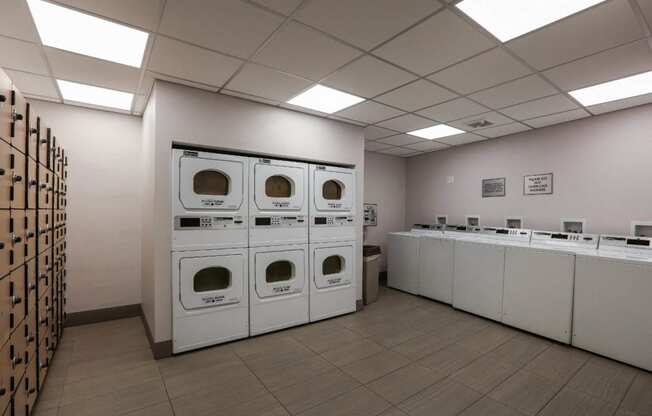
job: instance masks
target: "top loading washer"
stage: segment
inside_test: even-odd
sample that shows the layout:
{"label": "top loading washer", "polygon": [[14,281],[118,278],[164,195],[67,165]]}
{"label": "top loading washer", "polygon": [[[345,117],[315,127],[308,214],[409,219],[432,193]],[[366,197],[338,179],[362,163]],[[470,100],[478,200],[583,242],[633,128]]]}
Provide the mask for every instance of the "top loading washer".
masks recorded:
{"label": "top loading washer", "polygon": [[248,201],[247,195],[248,183],[248,158],[211,152],[180,149],[175,148],[172,153],[173,175],[173,190],[172,194],[173,216],[172,250],[198,250],[243,247],[248,245],[247,225]]}
{"label": "top loading washer", "polygon": [[354,169],[321,165],[310,165],[309,169],[310,173],[310,242],[349,241],[356,239],[355,213],[356,174]]}
{"label": "top loading washer", "polygon": [[308,237],[308,167],[306,163],[260,158],[251,158],[249,165],[249,186],[250,190],[249,213],[250,217],[249,238],[250,247],[292,244],[307,244]]}

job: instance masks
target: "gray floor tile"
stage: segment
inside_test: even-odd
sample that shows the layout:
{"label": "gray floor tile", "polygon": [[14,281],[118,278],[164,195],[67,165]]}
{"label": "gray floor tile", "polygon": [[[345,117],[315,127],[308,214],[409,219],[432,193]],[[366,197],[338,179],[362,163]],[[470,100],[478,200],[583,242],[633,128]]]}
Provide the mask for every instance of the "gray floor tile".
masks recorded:
{"label": "gray floor tile", "polygon": [[166,401],[166,402],[161,403],[131,412],[124,415],[126,416],[174,416],[174,414],[170,403]]}
{"label": "gray floor tile", "polygon": [[627,411],[633,412],[643,416],[652,416],[652,374],[649,373],[639,372],[621,404],[621,409]]}
{"label": "gray floor tile", "polygon": [[622,400],[638,371],[631,367],[614,361],[599,357],[592,357],[568,383],[568,387],[588,394],[606,401],[617,404]]}
{"label": "gray floor tile", "polygon": [[335,368],[331,363],[319,356],[314,356],[305,359],[288,362],[263,369],[252,369],[256,375],[269,390],[273,391],[305,381]]}
{"label": "gray floor tile", "polygon": [[490,356],[496,359],[513,365],[518,367],[522,367],[551,346],[552,342],[538,337],[527,334],[520,334],[513,338],[489,353]]}
{"label": "gray floor tile", "polygon": [[[231,407],[218,407],[209,415],[213,416],[285,416],[289,415],[286,409],[270,394],[264,394],[255,398]],[[175,413],[176,416],[184,416],[177,413]]]}
{"label": "gray floor tile", "polygon": [[482,354],[474,351],[471,351],[457,344],[452,344],[444,348],[417,361],[417,363],[426,367],[438,373],[445,375],[449,375],[467,366],[482,356]]}
{"label": "gray floor tile", "polygon": [[387,348],[397,345],[425,334],[425,333],[405,324],[390,322],[392,323],[383,323],[373,328],[369,337],[373,341]]}
{"label": "gray floor tile", "polygon": [[486,394],[488,393],[516,372],[518,368],[509,364],[484,356],[462,369],[452,375],[454,379],[479,392]]}
{"label": "gray floor tile", "polygon": [[360,387],[352,391],[327,402],[312,408],[300,414],[302,416],[376,416],[392,406],[389,403],[365,387]]}
{"label": "gray floor tile", "polygon": [[341,347],[330,350],[322,354],[323,357],[335,365],[340,367],[371,356],[386,350],[385,348],[368,339],[363,339]]}
{"label": "gray floor tile", "polygon": [[489,397],[523,413],[532,416],[536,415],[559,391],[562,386],[561,382],[551,380],[530,372],[521,370],[515,374],[500,385],[489,394]]}
{"label": "gray floor tile", "polygon": [[158,360],[157,362],[161,375],[166,378],[172,377],[186,373],[220,364],[241,362],[240,358],[233,351],[229,344],[225,346],[219,346],[186,353],[180,355]]}
{"label": "gray floor tile", "polygon": [[460,416],[523,416],[523,414],[487,397],[484,397],[460,414]]}
{"label": "gray floor tile", "polygon": [[439,373],[434,372],[427,368],[416,364],[411,364],[378,379],[368,385],[369,388],[392,404],[396,405],[406,399],[438,381],[442,380],[445,376]]}
{"label": "gray floor tile", "polygon": [[397,353],[390,351],[384,351],[374,355],[341,367],[342,370],[360,382],[364,384],[368,383],[385,375],[409,364],[409,360]]}
{"label": "gray floor tile", "polygon": [[151,351],[148,347],[147,349],[140,350],[98,359],[73,363],[68,368],[66,378],[66,382],[72,382],[102,376],[108,373],[113,372],[113,373],[123,371],[154,362]]}
{"label": "gray floor tile", "polygon": [[612,416],[616,410],[616,406],[607,402],[580,392],[565,388],[553,398],[540,413],[541,416]]}
{"label": "gray floor tile", "polygon": [[462,339],[457,341],[458,344],[472,351],[480,353],[486,353],[495,349],[520,334],[515,330],[498,324],[492,323],[491,325],[474,334],[467,336]]}
{"label": "gray floor tile", "polygon": [[574,348],[558,344],[554,344],[538,356],[532,361],[526,365],[525,369],[551,379],[567,381],[585,364],[590,357],[590,354]]}
{"label": "gray floor tile", "polygon": [[387,409],[387,410],[383,412],[378,416],[407,416],[407,414],[398,408],[394,407],[394,408]]}
{"label": "gray floor tile", "polygon": [[233,388],[251,383],[252,388],[259,384],[258,380],[252,372],[241,362],[235,362],[231,363],[224,363],[206,367],[201,369],[183,373],[169,377],[164,378],[165,384],[169,395],[172,399],[203,390],[217,390],[225,387]]}
{"label": "gray floor tile", "polygon": [[265,362],[272,361],[276,358],[282,359],[289,355],[293,357],[302,357],[314,355],[314,352],[310,351],[306,346],[283,332],[269,334],[243,340],[233,344],[232,348],[237,355],[249,364],[254,364],[258,362]]}
{"label": "gray floor tile", "polygon": [[339,326],[335,324],[331,324],[331,326],[319,328],[318,330],[309,330],[310,325],[305,331],[294,333],[293,337],[316,353],[322,353],[354,343],[363,339],[362,336],[355,332]]}
{"label": "gray floor tile", "polygon": [[411,416],[429,416],[433,415],[444,416],[452,416],[458,414],[481,398],[481,394],[449,378],[431,386],[400,404],[398,407]]}

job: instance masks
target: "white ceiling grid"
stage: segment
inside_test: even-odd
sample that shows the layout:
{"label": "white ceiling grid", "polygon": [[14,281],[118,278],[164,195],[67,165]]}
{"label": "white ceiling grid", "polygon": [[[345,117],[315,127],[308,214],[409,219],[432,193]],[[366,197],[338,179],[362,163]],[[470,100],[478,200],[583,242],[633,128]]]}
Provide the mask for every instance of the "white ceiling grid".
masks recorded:
{"label": "white ceiling grid", "polygon": [[[0,6],[0,64],[27,96],[62,102],[56,78],[136,93],[131,113],[141,115],[155,79],[163,79],[208,90],[365,126],[366,150],[407,157],[652,102],[652,94],[584,108],[567,91],[652,70],[652,0],[609,0],[503,44],[454,6],[457,1],[431,0],[80,0],[57,0],[53,2],[152,33],[141,69],[135,68],[42,46],[25,0],[3,0]],[[285,101],[318,83],[364,97],[369,100],[331,115],[290,106]],[[427,141],[404,133],[443,122],[471,133]],[[489,127],[472,128],[467,124],[481,119],[492,123]]]}

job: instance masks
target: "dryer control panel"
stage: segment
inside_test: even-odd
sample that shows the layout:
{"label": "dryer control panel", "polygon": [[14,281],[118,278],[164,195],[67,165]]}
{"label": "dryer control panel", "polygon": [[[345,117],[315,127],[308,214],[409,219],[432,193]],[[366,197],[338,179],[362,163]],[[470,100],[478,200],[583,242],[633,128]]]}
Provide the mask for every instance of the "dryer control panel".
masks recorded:
{"label": "dryer control panel", "polygon": [[208,230],[223,229],[244,228],[245,226],[244,216],[176,216],[174,220],[175,222],[175,230]]}
{"label": "dryer control panel", "polygon": [[332,226],[334,227],[349,226],[353,225],[354,221],[354,216],[350,215],[339,216],[335,215],[329,216],[314,216],[312,226],[323,227],[327,227]]}
{"label": "dryer control panel", "polygon": [[252,223],[254,227],[264,227],[268,228],[273,227],[305,227],[306,223],[305,216],[301,215],[295,216],[258,216],[252,217]]}

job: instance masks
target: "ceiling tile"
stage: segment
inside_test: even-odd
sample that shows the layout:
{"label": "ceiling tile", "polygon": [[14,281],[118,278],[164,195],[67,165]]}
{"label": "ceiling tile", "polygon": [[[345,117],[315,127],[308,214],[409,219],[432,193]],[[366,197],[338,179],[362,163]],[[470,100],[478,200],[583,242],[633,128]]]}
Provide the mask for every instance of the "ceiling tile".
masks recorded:
{"label": "ceiling tile", "polygon": [[349,64],[328,77],[322,82],[323,84],[364,97],[370,98],[389,90],[397,87],[417,78],[405,71],[371,56],[367,55]]}
{"label": "ceiling tile", "polygon": [[155,41],[148,67],[152,71],[206,84],[221,87],[235,72],[243,61],[213,52],[159,35]]}
{"label": "ceiling tile", "polygon": [[410,114],[405,114],[405,115],[385,121],[381,123],[378,123],[378,126],[392,129],[397,131],[406,132],[415,130],[435,125],[437,123],[425,118]]}
{"label": "ceiling tile", "polygon": [[528,77],[523,78],[495,87],[474,94],[469,97],[491,108],[496,109],[551,95],[559,92],[550,84],[537,75],[533,75]]}
{"label": "ceiling tile", "polygon": [[560,94],[536,100],[510,107],[501,110],[502,113],[517,120],[524,120],[542,116],[548,115],[578,108],[576,104],[564,95]]}
{"label": "ceiling tile", "polygon": [[367,141],[365,144],[365,150],[372,151],[378,151],[380,150],[392,148],[392,146],[380,143],[373,141]]}
{"label": "ceiling tile", "polygon": [[574,60],[613,47],[642,38],[644,34],[631,6],[627,0],[615,0],[609,1],[563,20],[559,21],[544,28],[509,42],[507,46],[533,66],[540,70]]}
{"label": "ceiling tile", "polygon": [[459,98],[454,100],[428,108],[418,112],[419,114],[441,122],[446,122],[487,112],[490,110],[485,107],[465,98]]}
{"label": "ceiling tile", "polygon": [[389,118],[401,114],[401,111],[392,108],[381,104],[370,101],[366,101],[346,109],[337,113],[337,115],[343,117],[372,124]]}
{"label": "ceiling tile", "polygon": [[148,96],[144,95],[136,95],[134,98],[133,108],[133,112],[136,114],[142,114],[144,111],[148,102]]}
{"label": "ceiling tile", "polygon": [[255,56],[254,61],[314,80],[319,80],[356,57],[362,53],[357,50],[322,34],[299,23],[291,22],[275,34],[270,42]]}
{"label": "ceiling tile", "polygon": [[515,123],[479,130],[475,132],[477,135],[481,135],[486,137],[493,138],[517,133],[525,131],[530,129],[530,128],[520,123]]}
{"label": "ceiling tile", "polygon": [[496,48],[465,61],[443,70],[429,77],[432,80],[453,90],[463,94],[467,94],[490,87],[530,74],[531,72],[526,66],[514,58],[502,48]]}
{"label": "ceiling tile", "polygon": [[0,66],[6,68],[30,72],[37,74],[48,75],[47,66],[43,58],[41,50],[37,45],[27,42],[0,36]]}
{"label": "ceiling tile", "polygon": [[447,123],[449,125],[465,131],[472,131],[477,129],[470,126],[469,123],[481,120],[485,120],[493,124],[493,126],[497,126],[512,123],[513,120],[503,115],[496,112],[489,112],[477,115],[476,115]]}
{"label": "ceiling tile", "polygon": [[264,6],[277,12],[286,15],[290,15],[303,0],[253,0],[254,3]]}
{"label": "ceiling tile", "polygon": [[649,27],[652,29],[652,3],[648,0],[637,0],[640,7],[647,21]]}
{"label": "ceiling tile", "polygon": [[221,52],[243,57],[249,57],[262,43],[282,23],[283,18],[263,10],[255,6],[239,0],[167,0],[164,14],[158,32]]}
{"label": "ceiling tile", "polygon": [[417,143],[404,146],[410,149],[419,151],[426,152],[444,149],[449,147],[448,145],[435,141],[426,141]]}
{"label": "ceiling tile", "polygon": [[3,35],[28,41],[35,42],[39,42],[38,34],[28,6],[26,0],[2,0],[2,13],[0,13],[0,35]]}
{"label": "ceiling tile", "polygon": [[472,133],[467,133],[463,134],[436,139],[440,142],[454,146],[475,142],[486,140],[486,138]]}
{"label": "ceiling tile", "polygon": [[419,20],[441,8],[441,4],[435,0],[362,0],[348,1],[314,0],[305,4],[297,14],[296,18],[301,21],[367,50],[390,38]]}
{"label": "ceiling tile", "polygon": [[348,119],[343,117],[340,117],[335,115],[331,115],[327,117],[330,119],[335,120],[354,125],[363,127],[368,124],[366,123]]}
{"label": "ceiling tile", "polygon": [[150,71],[145,71],[143,79],[137,93],[143,95],[149,95],[156,80],[160,80],[187,86],[208,91],[215,92],[219,91],[219,87],[212,86],[175,77]]}
{"label": "ceiling tile", "polygon": [[69,52],[44,46],[44,50],[50,65],[52,72],[54,78],[66,80],[123,91],[132,92],[136,92],[140,76],[140,69]]}
{"label": "ceiling tile", "polygon": [[533,127],[538,128],[566,122],[583,118],[591,116],[589,113],[582,109],[573,110],[527,120],[524,122]]}
{"label": "ceiling tile", "polygon": [[58,99],[60,98],[53,79],[49,77],[18,71],[7,70],[6,72],[19,91],[26,95],[38,95],[36,96]]}
{"label": "ceiling tile", "polygon": [[265,98],[284,102],[293,97],[309,86],[311,82],[307,80],[253,64],[247,64],[226,86],[227,89],[251,94]]}
{"label": "ceiling tile", "polygon": [[364,129],[364,135],[366,140],[375,140],[386,137],[391,136],[397,133],[394,131],[375,126],[369,126]]}
{"label": "ceiling tile", "polygon": [[377,49],[374,54],[396,63],[419,74],[425,75],[453,64],[488,49],[492,48],[495,44],[465,21],[450,11],[444,10]]}
{"label": "ceiling tile", "polygon": [[270,105],[278,105],[279,103],[278,101],[264,98],[253,95],[235,91],[225,89],[221,89],[219,93],[230,96],[244,99]]}
{"label": "ceiling tile", "polygon": [[626,99],[610,102],[587,107],[588,110],[594,114],[601,114],[609,112],[637,106],[652,103],[652,93]]}
{"label": "ceiling tile", "polygon": [[419,80],[375,98],[375,100],[408,111],[413,111],[449,100],[456,97],[457,95],[428,81],[423,80]]}
{"label": "ceiling tile", "polygon": [[397,146],[402,146],[410,144],[418,143],[419,142],[423,142],[424,140],[417,137],[406,134],[402,134],[398,135],[385,138],[381,139],[376,142]]}
{"label": "ceiling tile", "polygon": [[612,49],[575,61],[568,63],[544,72],[544,75],[563,90],[569,91],[609,81],[652,70],[652,49],[646,40],[641,40]]}
{"label": "ceiling tile", "polygon": [[405,148],[399,147],[393,147],[388,149],[380,150],[379,153],[381,153],[391,155],[400,156],[411,155],[416,154],[421,152],[416,152],[412,149]]}
{"label": "ceiling tile", "polygon": [[112,19],[150,30],[156,29],[161,11],[163,0],[61,0],[57,0],[57,2]]}

